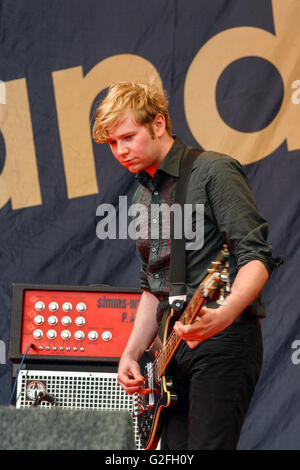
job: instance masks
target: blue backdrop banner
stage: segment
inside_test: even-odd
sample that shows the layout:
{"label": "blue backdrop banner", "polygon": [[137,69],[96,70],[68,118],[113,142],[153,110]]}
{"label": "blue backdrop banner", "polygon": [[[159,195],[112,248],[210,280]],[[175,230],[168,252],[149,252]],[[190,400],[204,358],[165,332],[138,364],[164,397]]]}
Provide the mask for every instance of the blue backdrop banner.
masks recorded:
{"label": "blue backdrop banner", "polygon": [[9,334],[12,283],[83,285],[98,283],[133,287],[139,285],[139,267],[135,252],[135,242],[128,237],[100,240],[96,232],[98,221],[97,209],[100,204],[112,204],[118,217],[120,196],[132,197],[137,180],[114,160],[107,145],[95,145],[90,135],[95,106],[111,81],[159,79],[167,92],[175,133],[188,144],[229,154],[241,162],[247,174],[259,208],[270,224],[269,238],[276,256],[284,256],[285,264],[274,272],[264,291],[267,316],[262,323],[265,347],[263,369],[239,443],[239,449],[299,449],[300,403],[300,314],[298,304],[299,282],[300,132],[300,31],[299,27],[300,5],[298,0],[150,0],[75,0],[62,2],[58,0],[2,0],[0,6],[0,246],[1,269],[0,274],[0,404],[8,404],[11,385],[11,365],[7,358]]}

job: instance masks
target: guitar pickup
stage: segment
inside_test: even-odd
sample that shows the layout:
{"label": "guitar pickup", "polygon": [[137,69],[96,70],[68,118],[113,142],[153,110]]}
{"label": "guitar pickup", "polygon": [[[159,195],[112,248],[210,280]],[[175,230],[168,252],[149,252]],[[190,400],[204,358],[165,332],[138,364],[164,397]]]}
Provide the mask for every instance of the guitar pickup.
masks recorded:
{"label": "guitar pickup", "polygon": [[149,400],[148,406],[154,406],[155,403],[153,389],[154,389],[154,385],[153,372],[152,363],[147,363],[146,367],[147,367],[148,384],[151,390],[151,392],[149,393],[148,402]]}

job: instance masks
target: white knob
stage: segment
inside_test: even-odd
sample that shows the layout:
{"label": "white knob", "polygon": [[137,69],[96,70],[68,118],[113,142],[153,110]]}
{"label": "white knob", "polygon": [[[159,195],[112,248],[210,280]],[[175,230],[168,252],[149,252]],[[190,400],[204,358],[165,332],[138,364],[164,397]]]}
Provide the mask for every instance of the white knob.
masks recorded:
{"label": "white knob", "polygon": [[36,325],[40,325],[44,323],[44,317],[40,315],[38,315],[34,318],[34,322]]}
{"label": "white knob", "polygon": [[98,333],[95,331],[91,331],[88,333],[88,337],[90,341],[94,341],[98,339]]}
{"label": "white knob", "polygon": [[76,331],[74,335],[75,339],[78,340],[83,340],[85,336],[83,331],[79,331],[81,330],[77,331]]}
{"label": "white knob", "polygon": [[85,323],[85,319],[82,317],[77,317],[75,321],[76,325],[79,326],[83,326]]}
{"label": "white knob", "polygon": [[102,333],[102,339],[105,341],[110,341],[112,338],[112,333],[110,331],[106,331]]}
{"label": "white knob", "polygon": [[55,316],[50,316],[48,319],[48,323],[51,325],[56,325],[58,322],[58,318]]}
{"label": "white knob", "polygon": [[52,339],[56,338],[57,334],[55,330],[49,330],[47,333],[47,337],[50,339]]}
{"label": "white knob", "polygon": [[51,302],[49,305],[49,310],[53,312],[57,311],[59,307],[57,302]]}
{"label": "white knob", "polygon": [[78,303],[76,307],[77,311],[81,313],[85,311],[86,309],[86,305],[84,303],[80,302],[81,303]]}
{"label": "white knob", "polygon": [[71,333],[67,330],[63,330],[61,333],[61,337],[65,340],[69,339],[71,337]]}
{"label": "white knob", "polygon": [[72,304],[68,302],[65,302],[62,307],[65,312],[70,312],[72,309]]}
{"label": "white knob", "polygon": [[72,321],[72,319],[68,316],[64,316],[61,321],[62,321],[62,324],[66,326],[67,326],[71,325]]}
{"label": "white knob", "polygon": [[34,331],[33,334],[34,338],[39,339],[41,339],[43,337],[43,333],[42,330],[38,329]]}
{"label": "white knob", "polygon": [[35,308],[38,311],[43,311],[45,308],[45,304],[43,302],[39,301],[37,303],[36,301]]}

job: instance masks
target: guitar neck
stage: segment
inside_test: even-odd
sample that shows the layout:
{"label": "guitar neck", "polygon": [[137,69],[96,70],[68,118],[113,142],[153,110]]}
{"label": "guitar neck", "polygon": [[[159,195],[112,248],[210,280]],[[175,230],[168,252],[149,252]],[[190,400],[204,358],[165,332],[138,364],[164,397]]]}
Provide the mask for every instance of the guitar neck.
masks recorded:
{"label": "guitar neck", "polygon": [[[180,318],[180,322],[185,325],[192,323],[206,301],[213,294],[220,291],[220,288],[225,285],[226,287],[226,292],[230,292],[229,274],[228,271],[229,264],[228,262],[229,254],[226,244],[223,249],[219,254],[216,260],[212,263],[207,275],[194,294],[191,300],[186,308]],[[158,376],[161,377],[164,373],[170,361],[182,340],[176,334],[173,330],[154,362]]]}
{"label": "guitar neck", "polygon": [[[163,375],[170,361],[177,349],[182,340],[180,337],[178,337],[174,330],[173,330],[159,354],[156,359],[156,365],[159,378]],[[197,314],[202,307],[206,299],[202,297],[200,286],[195,293],[193,297],[180,318],[180,322],[185,325],[192,323]]]}

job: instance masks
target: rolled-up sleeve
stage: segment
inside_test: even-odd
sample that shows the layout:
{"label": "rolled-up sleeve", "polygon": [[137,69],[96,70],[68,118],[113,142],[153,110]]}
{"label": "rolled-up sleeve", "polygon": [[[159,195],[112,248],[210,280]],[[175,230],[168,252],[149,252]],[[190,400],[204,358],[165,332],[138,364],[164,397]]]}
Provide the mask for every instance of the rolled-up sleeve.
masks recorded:
{"label": "rolled-up sleeve", "polygon": [[283,262],[282,258],[273,258],[272,248],[268,241],[268,223],[258,210],[247,179],[239,162],[227,156],[220,156],[220,158],[215,160],[208,175],[206,189],[215,220],[217,224],[223,239],[236,260],[238,269],[250,261],[255,260],[259,260],[263,263],[270,275],[275,268]]}

